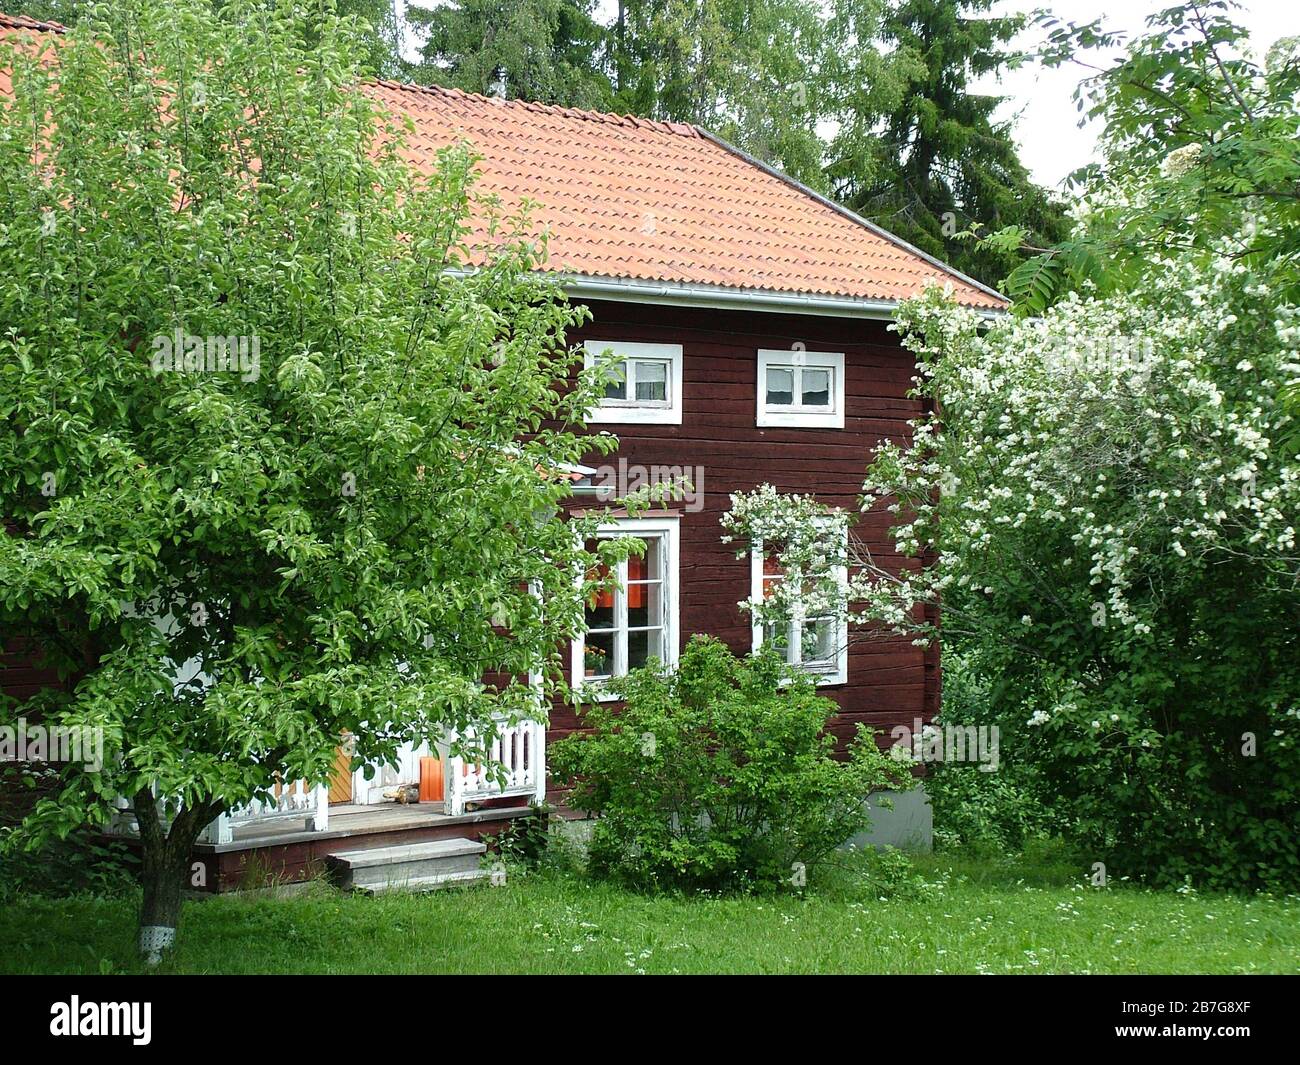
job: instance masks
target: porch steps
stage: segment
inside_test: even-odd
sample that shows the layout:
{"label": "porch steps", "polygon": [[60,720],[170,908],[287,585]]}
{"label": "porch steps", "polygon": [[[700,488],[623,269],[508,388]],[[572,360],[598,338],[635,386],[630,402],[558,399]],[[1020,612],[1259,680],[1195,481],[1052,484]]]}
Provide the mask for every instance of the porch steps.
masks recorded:
{"label": "porch steps", "polygon": [[371,893],[380,893],[393,890],[422,891],[457,885],[467,885],[487,881],[490,875],[488,870],[480,868],[480,858],[487,851],[484,843],[464,838],[454,838],[402,845],[341,852],[330,855],[327,860],[342,886]]}

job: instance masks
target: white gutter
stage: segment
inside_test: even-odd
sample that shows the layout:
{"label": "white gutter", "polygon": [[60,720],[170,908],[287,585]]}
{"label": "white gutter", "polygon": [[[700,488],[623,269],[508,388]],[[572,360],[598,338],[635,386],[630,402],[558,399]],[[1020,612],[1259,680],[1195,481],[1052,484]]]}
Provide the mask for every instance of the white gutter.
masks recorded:
{"label": "white gutter", "polygon": [[[767,312],[885,320],[893,320],[899,305],[898,301],[807,294],[696,284],[596,277],[587,275],[555,274],[554,278],[570,296],[580,299],[614,300],[717,309],[743,309]],[[986,320],[995,320],[1005,316],[1006,310],[987,308],[970,308]]]}

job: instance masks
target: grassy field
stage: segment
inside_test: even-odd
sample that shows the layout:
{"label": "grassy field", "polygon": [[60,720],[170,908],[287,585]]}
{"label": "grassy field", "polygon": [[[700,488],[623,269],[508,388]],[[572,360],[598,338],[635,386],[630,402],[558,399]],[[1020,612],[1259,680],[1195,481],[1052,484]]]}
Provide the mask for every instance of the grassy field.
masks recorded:
{"label": "grassy field", "polygon": [[[911,875],[862,874],[861,869],[842,870],[803,897],[707,898],[649,898],[559,872],[514,876],[506,886],[425,895],[345,896],[321,884],[294,898],[223,897],[187,905],[177,956],[160,971],[184,973],[780,973],[1240,973],[1300,971],[1300,900],[1152,892],[1119,884],[1103,890],[1087,887],[1078,866],[1050,860],[978,860],[938,856],[918,859]],[[24,898],[0,906],[0,973],[88,973],[136,971],[133,942],[134,898]]]}

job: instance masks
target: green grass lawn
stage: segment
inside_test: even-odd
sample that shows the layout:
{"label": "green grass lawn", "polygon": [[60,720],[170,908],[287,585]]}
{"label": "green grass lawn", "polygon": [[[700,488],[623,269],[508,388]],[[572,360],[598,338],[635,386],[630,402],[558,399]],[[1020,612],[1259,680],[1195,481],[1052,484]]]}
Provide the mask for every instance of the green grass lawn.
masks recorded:
{"label": "green grass lawn", "polygon": [[[843,869],[803,897],[650,898],[555,871],[513,877],[506,886],[422,895],[348,896],[320,884],[293,898],[229,896],[187,904],[176,957],[159,971],[186,973],[1031,973],[1300,973],[1300,898],[1242,897],[1155,892],[1121,884],[1102,890],[1086,886],[1080,866],[1049,860],[999,860],[936,856],[918,859],[911,877],[880,877]],[[0,971],[8,973],[86,973],[134,971],[134,898],[24,898],[0,906]]]}

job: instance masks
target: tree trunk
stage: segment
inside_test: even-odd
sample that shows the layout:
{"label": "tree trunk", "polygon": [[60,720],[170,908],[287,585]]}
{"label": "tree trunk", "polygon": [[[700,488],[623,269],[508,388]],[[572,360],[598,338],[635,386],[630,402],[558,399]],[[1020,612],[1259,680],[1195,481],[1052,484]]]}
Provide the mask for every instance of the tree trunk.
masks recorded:
{"label": "tree trunk", "polygon": [[616,54],[614,66],[615,76],[615,91],[621,94],[625,86],[626,54],[625,0],[619,0],[617,13],[615,47]]}
{"label": "tree trunk", "polygon": [[173,819],[170,826],[163,826],[152,792],[147,789],[135,795],[134,805],[140,829],[142,852],[141,876],[143,896],[139,922],[139,949],[148,966],[157,965],[173,946],[181,912],[182,892],[188,882],[192,848],[199,834],[215,814],[210,814],[208,805],[182,808]]}

